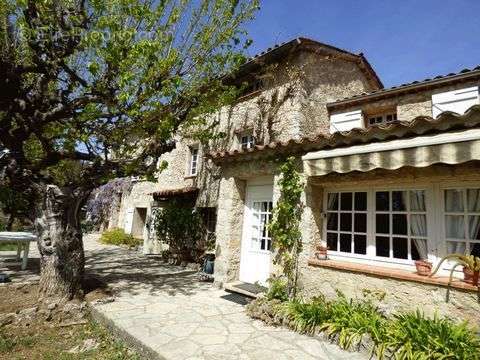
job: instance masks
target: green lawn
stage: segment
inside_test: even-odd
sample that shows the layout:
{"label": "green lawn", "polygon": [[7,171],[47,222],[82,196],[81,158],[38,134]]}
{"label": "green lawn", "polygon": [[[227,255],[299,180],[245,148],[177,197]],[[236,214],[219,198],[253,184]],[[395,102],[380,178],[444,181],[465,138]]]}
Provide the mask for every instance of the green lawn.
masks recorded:
{"label": "green lawn", "polygon": [[[129,348],[119,340],[104,327],[90,320],[88,324],[62,328],[57,326],[52,327],[48,326],[40,327],[35,327],[31,329],[25,328],[0,328],[0,359],[11,360],[29,359],[58,360],[96,359],[109,360],[135,360],[140,359],[139,355]],[[94,339],[98,346],[90,351],[79,353],[70,353],[67,351],[81,344],[87,339]]]}
{"label": "green lawn", "polygon": [[0,245],[0,251],[16,251],[17,249],[17,244],[15,243],[1,242]]}

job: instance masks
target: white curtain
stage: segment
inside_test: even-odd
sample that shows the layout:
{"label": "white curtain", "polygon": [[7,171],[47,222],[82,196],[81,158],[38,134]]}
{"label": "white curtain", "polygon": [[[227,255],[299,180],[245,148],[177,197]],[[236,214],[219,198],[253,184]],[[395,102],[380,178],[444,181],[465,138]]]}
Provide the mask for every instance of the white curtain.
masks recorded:
{"label": "white curtain", "polygon": [[464,253],[466,249],[466,243],[460,239],[465,239],[465,232],[463,194],[462,190],[450,189],[445,191],[445,211],[452,213],[459,213],[459,215],[445,215],[445,225],[446,237],[452,239],[460,240],[461,241],[447,241],[447,249],[448,253]]}
{"label": "white curtain", "polygon": [[[327,210],[337,210],[338,208],[338,200],[339,194],[337,193],[328,193]],[[335,209],[334,206],[335,202],[337,202],[337,206]]]}
{"label": "white curtain", "polygon": [[[427,223],[425,214],[413,214],[410,216],[410,220],[411,232],[412,236],[418,236],[427,237]],[[410,207],[411,211],[425,211],[425,192],[422,190],[417,190],[415,191],[410,191]],[[426,239],[420,239],[414,238],[413,240],[418,252],[421,259],[428,259],[428,250],[427,243]]]}
{"label": "white curtain", "polygon": [[450,190],[445,190],[445,211],[448,212],[458,212],[463,213],[464,209],[463,198],[463,194],[462,190],[452,189],[448,189]]}
{"label": "white curtain", "polygon": [[480,189],[468,189],[467,193],[468,211],[471,212],[480,212]]}
{"label": "white curtain", "polygon": [[[480,189],[469,189],[467,192],[468,212],[480,212]],[[473,216],[469,216],[468,224],[469,230],[469,240],[476,240],[479,238],[480,226],[480,216],[476,216],[472,215]],[[470,253],[472,252],[474,244],[470,243]]]}

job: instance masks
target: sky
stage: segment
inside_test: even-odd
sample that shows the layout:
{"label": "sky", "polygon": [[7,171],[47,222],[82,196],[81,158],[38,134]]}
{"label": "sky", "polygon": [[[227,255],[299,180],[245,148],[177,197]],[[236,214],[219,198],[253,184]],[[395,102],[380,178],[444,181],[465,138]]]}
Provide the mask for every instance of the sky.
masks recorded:
{"label": "sky", "polygon": [[306,37],[356,53],[363,52],[386,87],[454,72],[480,65],[480,0],[313,0],[261,0],[261,8],[255,19],[247,25],[250,37],[254,42],[248,51],[252,55],[262,51],[275,44],[298,37]]}

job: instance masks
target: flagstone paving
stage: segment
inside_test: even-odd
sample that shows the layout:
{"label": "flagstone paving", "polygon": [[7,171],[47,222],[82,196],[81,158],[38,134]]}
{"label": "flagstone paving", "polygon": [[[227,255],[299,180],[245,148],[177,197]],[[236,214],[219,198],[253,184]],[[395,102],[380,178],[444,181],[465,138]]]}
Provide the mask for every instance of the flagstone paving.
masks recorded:
{"label": "flagstone paving", "polygon": [[[344,351],[335,345],[319,339],[299,334],[286,329],[267,326],[262,322],[251,319],[245,314],[244,306],[231,300],[239,300],[238,295],[233,295],[218,289],[207,283],[199,282],[195,273],[183,267],[166,265],[154,257],[147,257],[133,251],[113,246],[106,246],[97,242],[98,236],[87,235],[83,238],[86,254],[86,273],[101,278],[115,291],[115,301],[109,303],[93,305],[95,314],[105,321],[120,334],[136,344],[138,348],[143,349],[147,359],[197,360],[236,359],[242,360],[323,359],[366,359],[366,355]],[[10,270],[13,282],[38,279],[38,254],[35,244],[31,244],[31,255],[34,261],[29,261],[29,268],[22,273],[15,267],[9,267],[0,270]]]}
{"label": "flagstone paving", "polygon": [[296,333],[286,329],[268,326],[247,316],[242,305],[231,300],[238,300],[238,296],[215,288],[211,284],[199,282],[194,272],[185,270],[185,268],[165,265],[155,259],[133,254],[126,250],[117,248],[91,250],[87,267],[89,271],[108,280],[117,292],[114,303],[95,305],[95,310],[123,333],[136,339],[142,346],[150,349],[161,359],[189,360],[212,359],[261,359],[265,360],[300,359],[366,359],[365,355],[343,351],[335,345],[318,339]]}

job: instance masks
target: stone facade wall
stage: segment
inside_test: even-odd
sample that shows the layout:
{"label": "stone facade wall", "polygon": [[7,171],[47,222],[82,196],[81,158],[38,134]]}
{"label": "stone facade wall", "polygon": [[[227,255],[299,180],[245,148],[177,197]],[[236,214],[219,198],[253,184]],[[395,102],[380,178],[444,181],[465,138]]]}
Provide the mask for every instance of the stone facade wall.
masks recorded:
{"label": "stone facade wall", "polygon": [[376,304],[382,312],[391,315],[397,312],[412,311],[419,309],[429,316],[433,316],[436,312],[442,316],[451,318],[456,321],[465,319],[480,326],[480,305],[477,301],[477,294],[473,292],[463,292],[455,289],[451,290],[449,303],[445,303],[446,288],[438,286],[385,278],[380,278],[362,274],[324,268],[316,268],[302,263],[301,277],[300,281],[303,287],[303,295],[307,297],[314,296],[321,293],[330,298],[336,298],[336,290],[340,291],[349,298],[360,299],[370,299]]}
{"label": "stone facade wall", "polygon": [[215,282],[221,287],[224,283],[238,279],[239,273],[240,258],[244,209],[246,181],[231,177],[221,179],[220,186],[220,195],[218,203],[216,234],[216,245],[215,249],[216,257],[214,272],[215,272]]}
{"label": "stone facade wall", "polygon": [[[239,276],[241,251],[241,244],[243,233],[243,224],[247,184],[251,181],[261,178],[274,180],[277,165],[274,161],[265,160],[254,162],[238,162],[225,164],[220,185],[217,213],[216,242],[215,281],[218,286],[222,286],[225,283],[238,280]],[[279,195],[274,186],[274,198]]]}
{"label": "stone facade wall", "polygon": [[320,134],[329,134],[330,125],[329,116],[326,106],[327,103],[332,102],[336,100],[372,90],[363,72],[359,71],[358,66],[354,63],[338,59],[329,55],[321,55],[309,52],[301,53],[299,61],[303,64],[305,75],[305,80],[302,91],[299,95],[298,103],[300,104],[300,132],[302,137]]}
{"label": "stone facade wall", "polygon": [[150,182],[145,182],[141,181],[143,182],[138,182],[133,185],[129,194],[123,194],[118,217],[118,223],[117,227],[124,228],[125,221],[125,217],[128,209],[137,207],[142,208],[149,208],[152,198],[149,194],[156,190],[156,183]]}
{"label": "stone facade wall", "polygon": [[238,137],[245,132],[252,132],[255,136],[258,144],[264,144],[274,141],[286,141],[322,133],[327,134],[329,130],[329,116],[326,108],[326,104],[339,98],[370,90],[370,86],[362,71],[354,63],[327,55],[318,54],[306,51],[291,59],[278,64],[270,76],[264,75],[265,90],[244,98],[241,102],[231,107],[223,109],[217,116],[218,126],[218,131],[227,134],[225,138],[212,144],[212,148],[227,150],[239,149]]}
{"label": "stone facade wall", "polygon": [[[231,150],[240,148],[239,139],[243,132],[251,132],[259,145],[275,141],[285,141],[328,131],[328,115],[325,104],[341,96],[348,96],[358,92],[368,91],[370,85],[361,70],[353,63],[327,55],[316,54],[309,52],[303,52],[270,68],[268,73],[260,74],[264,84],[264,90],[244,97],[237,104],[223,109],[213,116],[212,120],[218,123],[216,131],[225,135],[208,144],[199,144],[185,137],[178,137],[175,149],[161,157],[161,161],[167,162],[167,167],[159,173],[157,183],[146,186],[148,193],[155,191],[175,189],[194,186],[200,189],[196,205],[200,207],[220,207],[220,196],[228,196],[221,188],[222,180],[229,176],[241,178],[259,175],[251,170],[252,164],[242,163],[238,168],[235,175],[222,174],[223,170],[204,158],[203,154],[211,149]],[[123,227],[126,209],[133,207],[136,202],[146,202],[145,196],[150,202],[152,198],[135,190],[123,199],[118,224]],[[188,167],[190,156],[190,146],[199,146],[199,170],[197,176],[192,177],[188,175]]]}
{"label": "stone facade wall", "polygon": [[302,232],[304,249],[300,258],[300,280],[303,296],[310,297],[321,293],[331,298],[335,296],[338,289],[348,297],[361,299],[368,298],[377,303],[380,308],[387,313],[393,313],[397,311],[409,311],[420,308],[431,316],[436,311],[443,316],[448,316],[456,319],[475,319],[480,324],[479,312],[480,306],[477,302],[477,295],[473,292],[468,292],[452,289],[449,303],[444,302],[446,291],[445,287],[379,277],[365,274],[334,269],[317,267],[308,264],[308,260],[314,258],[315,246],[320,243],[325,244],[322,232],[323,226],[323,193],[325,187],[345,186],[353,188],[363,186],[385,186],[399,184],[399,182],[413,184],[423,182],[443,182],[451,180],[460,181],[480,181],[479,164],[474,162],[461,165],[436,165],[426,168],[403,168],[395,171],[377,170],[366,173],[332,174],[317,178],[309,178],[304,195],[305,208],[302,218]]}

